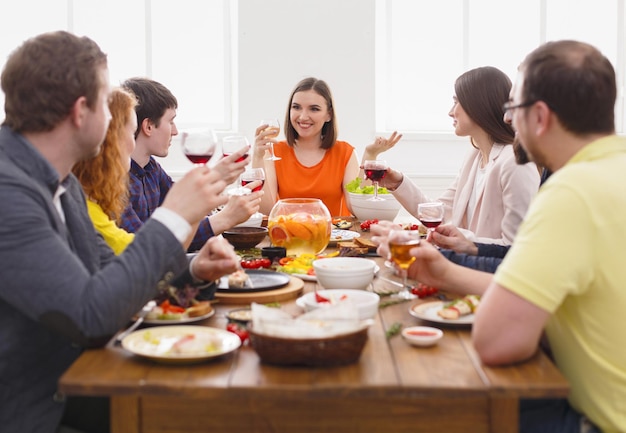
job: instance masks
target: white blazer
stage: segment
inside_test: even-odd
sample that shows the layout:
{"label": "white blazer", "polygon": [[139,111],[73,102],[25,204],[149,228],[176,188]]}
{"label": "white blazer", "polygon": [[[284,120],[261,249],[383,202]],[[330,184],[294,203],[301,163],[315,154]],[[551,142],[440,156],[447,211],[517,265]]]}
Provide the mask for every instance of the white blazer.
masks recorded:
{"label": "white blazer", "polygon": [[451,186],[437,200],[429,199],[406,175],[398,188],[391,192],[407,211],[417,219],[417,207],[420,202],[439,201],[444,203],[445,210],[444,223],[450,223],[461,229],[468,239],[477,242],[504,245],[510,245],[513,241],[514,237],[532,199],[538,190],[540,181],[539,171],[533,162],[521,166],[516,163],[512,145],[494,144],[489,156],[489,161],[486,167],[482,191],[477,192],[476,204],[471,221],[467,221],[467,208],[480,164],[481,156],[478,149],[472,148],[465,159],[458,176]]}

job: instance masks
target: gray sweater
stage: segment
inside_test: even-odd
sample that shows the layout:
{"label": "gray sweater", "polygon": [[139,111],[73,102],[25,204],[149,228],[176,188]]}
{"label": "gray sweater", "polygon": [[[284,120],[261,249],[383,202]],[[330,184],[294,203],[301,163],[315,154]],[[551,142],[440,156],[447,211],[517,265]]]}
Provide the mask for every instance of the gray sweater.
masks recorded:
{"label": "gray sweater", "polygon": [[52,200],[60,180],[56,171],[25,138],[4,126],[0,130],[0,430],[4,432],[55,432],[63,411],[63,403],[54,398],[59,377],[86,347],[103,345],[150,299],[157,295],[157,288],[177,274],[183,274],[189,265],[183,248],[170,231],[158,221],[148,221],[122,255],[116,257],[95,231],[87,212],[83,190],[73,174],[61,182],[67,189],[61,200],[67,223],[61,220]]}

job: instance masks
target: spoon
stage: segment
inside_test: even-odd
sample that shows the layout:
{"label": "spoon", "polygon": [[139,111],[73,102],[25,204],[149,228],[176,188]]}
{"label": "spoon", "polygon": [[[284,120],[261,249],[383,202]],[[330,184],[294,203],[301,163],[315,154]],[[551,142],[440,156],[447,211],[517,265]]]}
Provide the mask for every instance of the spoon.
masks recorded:
{"label": "spoon", "polygon": [[139,327],[139,326],[144,320],[147,314],[156,306],[156,300],[152,300],[147,303],[137,315],[138,316],[135,322],[131,326],[121,333],[115,338],[115,344],[120,344],[123,339]]}

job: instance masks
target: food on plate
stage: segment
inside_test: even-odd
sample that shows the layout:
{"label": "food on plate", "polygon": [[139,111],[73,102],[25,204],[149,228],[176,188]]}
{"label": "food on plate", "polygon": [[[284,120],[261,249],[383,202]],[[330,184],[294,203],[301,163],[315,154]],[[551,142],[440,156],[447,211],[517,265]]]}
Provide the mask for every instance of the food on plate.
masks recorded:
{"label": "food on plate", "polygon": [[332,219],[332,223],[336,228],[345,230],[351,228],[353,223],[352,222],[342,218],[334,218]]}
{"label": "food on plate", "polygon": [[209,301],[199,301],[194,305],[186,309],[186,313],[188,317],[198,317],[206,315],[212,311],[212,307]]}
{"label": "food on plate", "polygon": [[199,334],[189,333],[173,337],[169,336],[164,336],[160,337],[154,335],[149,331],[144,334],[144,340],[154,349],[155,353],[161,354],[184,355],[202,355],[208,353],[213,353],[219,351],[221,347],[221,342],[218,337],[206,334]]}
{"label": "food on plate", "polygon": [[375,244],[372,240],[360,237],[354,239],[355,243],[356,243],[362,247],[366,247],[367,248],[369,252],[375,252],[377,248],[377,244]]}
{"label": "food on plate", "polygon": [[285,257],[279,260],[279,266],[275,269],[279,272],[282,272],[292,274],[314,275],[314,270],[312,264],[312,262],[318,258],[318,256],[311,254],[301,254],[297,256],[291,256]]}
{"label": "food on plate", "polygon": [[437,314],[444,319],[449,320],[455,320],[460,318],[460,317],[474,313],[478,307],[480,302],[480,297],[476,295],[466,295],[465,297],[446,303],[441,310],[437,311]]}
{"label": "food on plate", "polygon": [[337,246],[339,250],[339,256],[344,257],[352,257],[362,255],[368,253],[369,249],[365,246],[363,246],[356,242],[356,238],[355,240],[349,241],[338,242]]}
{"label": "food on plate", "polygon": [[160,303],[155,307],[146,315],[146,319],[151,320],[163,320],[172,321],[181,320],[192,317],[200,317],[212,312],[212,305],[207,301],[194,301],[190,307],[185,308],[178,305],[174,305],[168,298]]}
{"label": "food on plate", "polygon": [[370,219],[372,220],[367,220],[363,221],[360,223],[360,227],[362,231],[369,231],[371,225],[378,224],[380,220],[376,219]]}
{"label": "food on plate", "polygon": [[228,276],[228,286],[231,288],[242,288],[246,285],[249,280],[249,276],[241,269],[234,272]]}

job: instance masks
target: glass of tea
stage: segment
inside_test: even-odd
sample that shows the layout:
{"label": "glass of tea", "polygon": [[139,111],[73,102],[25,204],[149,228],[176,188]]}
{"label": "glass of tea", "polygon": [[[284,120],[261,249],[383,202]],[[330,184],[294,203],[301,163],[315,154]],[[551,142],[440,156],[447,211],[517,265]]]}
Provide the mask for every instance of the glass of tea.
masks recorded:
{"label": "glass of tea", "polygon": [[382,160],[364,160],[363,166],[365,174],[365,178],[371,180],[374,185],[374,196],[367,200],[372,201],[384,201],[384,199],[378,196],[378,184],[380,180],[384,178],[387,172],[388,165],[386,161]]}
{"label": "glass of tea", "polygon": [[[222,153],[224,157],[229,156],[245,147],[249,146],[249,143],[246,137],[242,135],[235,135],[233,136],[227,136],[222,139]],[[238,158],[236,162],[242,161],[248,157],[247,153]]]}
{"label": "glass of tea", "polygon": [[205,165],[211,158],[214,154],[217,142],[214,132],[211,130],[201,130],[197,131],[184,131],[181,135],[181,145],[184,155],[195,165]]}
{"label": "glass of tea", "polygon": [[420,244],[420,234],[418,230],[391,230],[388,235],[388,245],[390,253],[390,259],[399,267],[402,272],[403,278],[403,289],[396,295],[403,299],[413,299],[418,297],[412,294],[407,283],[408,275],[408,270],[411,264],[415,261],[415,257],[410,254],[410,250]]}
{"label": "glass of tea", "polygon": [[[276,138],[280,131],[280,125],[278,120],[274,118],[266,119],[261,120],[260,125],[268,125],[264,131],[269,132],[266,135],[267,138]],[[282,160],[274,154],[273,142],[270,142],[270,156],[264,159],[269,160]]]}
{"label": "glass of tea", "polygon": [[248,168],[240,175],[240,179],[241,187],[246,187],[246,185],[259,180],[262,181],[261,185],[253,189],[252,188],[252,192],[260,191],[263,187],[265,180],[265,174],[263,168]]}
{"label": "glass of tea", "polygon": [[438,226],[442,223],[444,215],[444,207],[443,203],[439,202],[427,202],[418,204],[418,218],[423,225],[428,229],[429,234]]}

